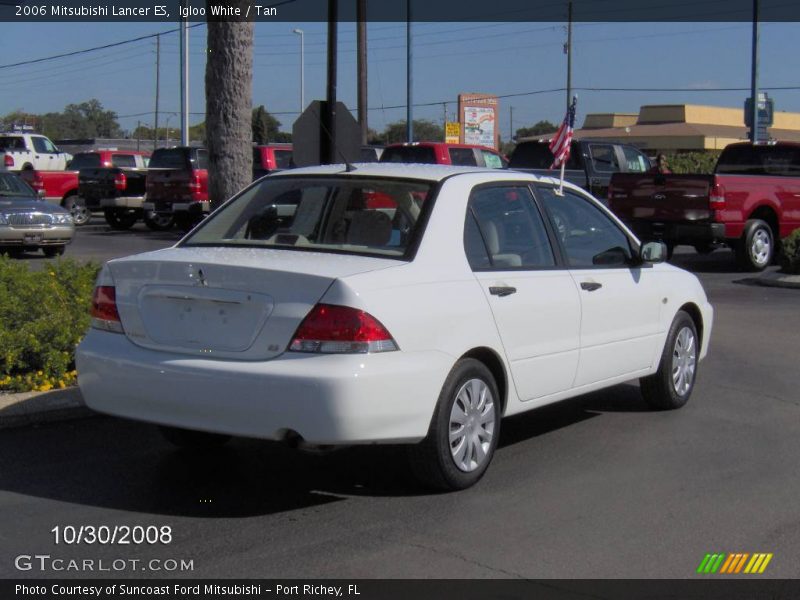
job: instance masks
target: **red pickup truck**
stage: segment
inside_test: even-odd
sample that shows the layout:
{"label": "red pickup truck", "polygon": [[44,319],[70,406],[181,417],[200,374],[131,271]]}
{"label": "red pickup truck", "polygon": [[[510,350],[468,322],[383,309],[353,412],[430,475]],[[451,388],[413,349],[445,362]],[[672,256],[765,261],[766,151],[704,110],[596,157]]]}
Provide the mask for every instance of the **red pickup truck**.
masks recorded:
{"label": "red pickup truck", "polygon": [[492,148],[474,145],[462,144],[450,144],[442,142],[415,142],[388,145],[383,151],[378,162],[435,164],[497,168],[508,168],[508,160],[501,154]]}
{"label": "red pickup truck", "polygon": [[761,271],[773,261],[781,239],[800,227],[800,144],[785,142],[758,144],[744,142],[729,145],[722,151],[712,175],[696,175],[615,173],[611,179],[608,196],[610,208],[643,240],[663,240],[671,251],[677,245],[691,245],[704,254],[725,243],[735,250],[737,262],[744,270]]}
{"label": "red pickup truck", "polygon": [[136,156],[143,157],[139,161],[146,160],[149,154],[144,152],[104,149],[77,153],[67,165],[67,170],[58,171],[42,170],[25,170],[20,172],[20,176],[24,179],[38,192],[43,191],[45,199],[49,202],[60,205],[71,212],[76,225],[84,225],[91,217],[91,210],[79,195],[79,173],[80,169],[108,167],[126,167],[136,165]]}

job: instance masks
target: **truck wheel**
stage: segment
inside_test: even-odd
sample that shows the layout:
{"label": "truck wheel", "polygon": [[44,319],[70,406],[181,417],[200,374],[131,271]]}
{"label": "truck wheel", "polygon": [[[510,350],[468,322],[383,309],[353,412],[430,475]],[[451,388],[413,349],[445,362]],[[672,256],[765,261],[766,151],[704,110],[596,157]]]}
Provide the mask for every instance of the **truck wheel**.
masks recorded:
{"label": "truck wheel", "polygon": [[183,212],[185,213],[178,213],[174,215],[174,220],[175,226],[183,232],[187,232],[191,231],[194,227],[201,219],[193,215]]}
{"label": "truck wheel", "polygon": [[700,343],[694,323],[690,316],[684,311],[678,311],[670,328],[666,343],[662,353],[658,370],[655,374],[640,379],[640,387],[643,398],[651,407],[662,410],[681,408],[689,400],[695,383],[700,347]]}
{"label": "truck wheel", "polygon": [[737,263],[744,271],[761,271],[771,264],[775,251],[775,245],[771,228],[766,222],[758,219],[751,219],[746,222],[744,232],[736,247],[736,257]]}
{"label": "truck wheel", "polygon": [[145,213],[144,222],[148,228],[153,231],[167,231],[173,228],[175,221],[174,216],[167,214],[160,214],[153,212]]}
{"label": "truck wheel", "polygon": [[417,478],[423,483],[433,488],[445,491],[465,489],[473,485],[482,477],[489,465],[498,441],[501,415],[499,393],[494,377],[484,364],[474,359],[465,359],[458,362],[447,377],[439,396],[427,437],[421,442],[409,448],[410,465]]}
{"label": "truck wheel", "polygon": [[134,211],[123,209],[108,208],[104,210],[104,216],[107,223],[113,230],[128,230],[135,224],[138,219],[138,214]]}
{"label": "truck wheel", "polygon": [[707,255],[713,252],[715,248],[712,244],[694,244],[695,251],[699,254],[703,255]]}
{"label": "truck wheel", "polygon": [[42,247],[42,251],[46,257],[51,258],[63,255],[65,251],[65,245],[59,246],[48,246]]}
{"label": "truck wheel", "polygon": [[63,202],[63,207],[71,213],[75,225],[80,226],[85,225],[91,218],[91,211],[86,207],[85,202],[81,197],[76,194],[74,194],[65,198]]}

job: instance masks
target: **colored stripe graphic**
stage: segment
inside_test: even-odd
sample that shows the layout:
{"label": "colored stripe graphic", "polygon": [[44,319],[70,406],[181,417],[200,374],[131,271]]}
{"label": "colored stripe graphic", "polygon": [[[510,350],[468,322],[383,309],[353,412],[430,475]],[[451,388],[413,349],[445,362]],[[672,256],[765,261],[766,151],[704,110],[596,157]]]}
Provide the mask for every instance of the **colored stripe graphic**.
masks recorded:
{"label": "colored stripe graphic", "polygon": [[774,556],[772,553],[733,553],[729,554],[723,553],[707,553],[697,568],[696,572],[700,574],[737,574],[741,573],[748,574],[760,574],[765,572],[767,566]]}

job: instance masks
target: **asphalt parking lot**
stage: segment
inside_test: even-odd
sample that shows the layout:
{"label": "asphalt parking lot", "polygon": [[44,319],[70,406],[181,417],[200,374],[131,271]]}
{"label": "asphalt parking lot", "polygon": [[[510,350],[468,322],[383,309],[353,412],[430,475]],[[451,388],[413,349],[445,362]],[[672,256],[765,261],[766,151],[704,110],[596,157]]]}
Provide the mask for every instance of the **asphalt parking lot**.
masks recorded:
{"label": "asphalt parking lot", "polygon": [[[800,485],[797,462],[800,451],[800,371],[797,367],[800,291],[746,285],[731,261],[728,250],[706,256],[677,252],[675,263],[699,275],[717,312],[710,353],[701,366],[693,397],[687,406],[676,412],[653,412],[644,407],[635,382],[585,396],[503,421],[500,447],[486,476],[476,487],[456,494],[433,495],[417,488],[405,466],[402,448],[349,448],[325,455],[310,455],[271,443],[242,439],[212,453],[188,453],[170,448],[150,425],[100,417],[5,431],[0,436],[0,577],[95,576],[103,573],[17,571],[12,558],[25,553],[98,560],[171,558],[193,560],[193,572],[149,572],[138,567],[105,575],[222,577],[603,578],[692,578],[706,552],[767,552],[775,554],[763,577],[800,578]],[[170,526],[174,535],[169,545],[55,545],[52,528],[72,525]],[[81,230],[66,256],[99,260],[171,245],[179,235],[106,231],[102,227]],[[31,263],[44,264],[46,259],[29,257]]]}

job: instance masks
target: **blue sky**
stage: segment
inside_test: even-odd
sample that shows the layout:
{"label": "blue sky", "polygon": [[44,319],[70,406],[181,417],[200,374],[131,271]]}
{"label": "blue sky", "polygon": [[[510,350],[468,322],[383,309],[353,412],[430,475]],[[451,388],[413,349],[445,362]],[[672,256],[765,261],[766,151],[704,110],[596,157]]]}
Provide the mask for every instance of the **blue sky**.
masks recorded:
{"label": "blue sky", "polygon": [[[582,87],[690,88],[697,91],[668,92],[579,91],[578,125],[589,112],[636,112],[641,104],[692,103],[741,107],[747,91],[719,92],[709,88],[750,87],[750,23],[575,23],[573,33],[573,86]],[[441,103],[415,109],[414,117],[443,121],[445,100],[452,116],[459,92],[514,94],[564,87],[566,60],[562,47],[566,37],[564,23],[414,23],[414,103]],[[123,128],[134,129],[138,120],[152,124],[155,86],[155,40],[147,40],[102,51],[27,66],[1,69],[4,84],[0,88],[0,115],[18,109],[34,112],[60,111],[66,104],[96,98],[120,115]],[[296,27],[305,30],[306,58],[306,100],[325,97],[325,23],[256,23],[255,36],[254,105],[263,104],[289,129],[299,107],[299,37],[290,32]],[[87,48],[170,29],[172,25],[155,23],[6,23],[0,47],[0,65]],[[381,130],[386,123],[405,118],[405,109],[380,108],[405,104],[405,25],[401,23],[370,23],[369,74],[370,127]],[[800,23],[762,23],[761,28],[760,67],[761,86],[800,86],[800,71],[795,57],[800,55]],[[510,105],[514,107],[514,129],[544,119],[557,122],[563,117],[564,92],[520,96],[501,100],[501,134],[508,137]],[[162,36],[160,125],[179,126],[179,61],[177,32]],[[339,98],[355,111],[356,104],[355,26],[351,23],[340,24]],[[191,29],[190,111],[204,111],[205,25]],[[800,90],[771,90],[777,110],[800,112]],[[192,123],[202,120],[203,115],[192,115]]]}

